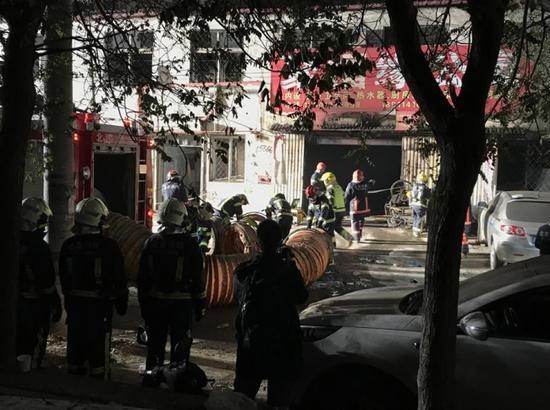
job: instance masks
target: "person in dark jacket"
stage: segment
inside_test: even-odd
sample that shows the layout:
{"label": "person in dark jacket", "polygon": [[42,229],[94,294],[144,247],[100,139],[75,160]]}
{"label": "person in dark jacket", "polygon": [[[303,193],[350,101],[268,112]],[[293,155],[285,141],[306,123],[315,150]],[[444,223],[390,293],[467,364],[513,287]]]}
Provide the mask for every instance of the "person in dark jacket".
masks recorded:
{"label": "person in dark jacket", "polygon": [[326,171],[327,165],[323,162],[319,162],[316,167],[315,171],[312,175],[310,179],[310,185],[316,186],[319,190],[320,192],[324,192],[326,188],[324,183],[321,179],[321,178]]}
{"label": "person in dark jacket", "polygon": [[216,216],[221,219],[224,224],[230,224],[230,218],[235,217],[239,220],[242,216],[243,212],[242,206],[250,204],[245,194],[237,194],[222,201],[219,208],[216,213]]}
{"label": "person in dark jacket", "polygon": [[330,235],[334,240],[334,233],[336,221],[335,213],[329,200],[323,192],[320,192],[316,186],[310,185],[305,190],[306,197],[309,199],[309,203],[307,215],[307,227],[310,228],[313,226],[322,229]]}
{"label": "person in dark jacket", "polygon": [[264,220],[258,227],[258,237],[262,251],[254,260],[239,265],[234,273],[235,295],[240,307],[236,318],[237,354],[234,387],[235,391],[240,392],[251,398],[255,398],[262,380],[268,379],[268,404],[274,406],[288,406],[288,390],[294,379],[298,377],[303,365],[300,326],[296,305],[305,302],[308,295],[301,275],[288,249],[280,247],[282,238],[280,227],[274,220]]}
{"label": "person in dark jacket", "polygon": [[76,205],[74,235],[63,243],[60,254],[59,263],[60,278],[67,314],[67,360],[69,373],[78,374],[86,374],[85,362],[88,362],[90,375],[97,378],[110,378],[110,340],[112,328],[113,305],[120,316],[126,314],[128,299],[128,291],[123,258],[119,246],[114,240],[103,235],[105,220],[109,213],[104,203],[98,198],[85,198]]}
{"label": "person in dark jacket", "polygon": [[550,255],[550,222],[546,224],[539,227],[535,240],[535,247],[540,250],[540,255]]}
{"label": "person in dark jacket", "polygon": [[268,205],[265,210],[267,218],[271,220],[274,216],[274,219],[279,225],[281,229],[283,238],[286,238],[290,232],[293,220],[293,214],[292,216],[291,206],[288,202],[285,197],[283,193],[278,193],[270,200]]}
{"label": "person in dark jacket", "polygon": [[19,265],[19,294],[17,316],[16,355],[30,355],[33,367],[40,367],[45,353],[47,340],[50,328],[50,321],[56,322],[60,320],[62,312],[60,297],[55,286],[55,272],[51,253],[48,245],[43,239],[48,220],[52,213],[46,202],[40,198],[30,197],[23,200],[21,211],[21,230]]}
{"label": "person in dark jacket", "polygon": [[365,218],[370,213],[367,196],[369,190],[374,186],[375,182],[374,180],[365,181],[364,175],[362,170],[358,169],[353,172],[352,181],[347,185],[345,193],[345,205],[348,210],[349,208],[351,223],[352,221],[352,235],[355,241],[360,242],[362,235],[362,230]]}
{"label": "person in dark jacket", "polygon": [[175,360],[174,354],[176,346],[181,344],[190,346],[192,322],[193,318],[200,320],[204,314],[206,297],[202,255],[196,240],[184,233],[182,225],[186,211],[185,205],[174,199],[169,199],[161,204],[159,221],[161,225],[160,231],[147,239],[141,256],[138,277],[138,296],[142,316],[146,324],[148,339],[148,347],[146,363],[147,371],[164,364],[166,342],[169,333],[171,346],[170,363]]}
{"label": "person in dark jacket", "polygon": [[165,201],[169,199],[174,198],[185,203],[188,201],[187,192],[183,183],[177,171],[172,169],[167,173],[166,182],[164,182],[161,188],[163,199]]}

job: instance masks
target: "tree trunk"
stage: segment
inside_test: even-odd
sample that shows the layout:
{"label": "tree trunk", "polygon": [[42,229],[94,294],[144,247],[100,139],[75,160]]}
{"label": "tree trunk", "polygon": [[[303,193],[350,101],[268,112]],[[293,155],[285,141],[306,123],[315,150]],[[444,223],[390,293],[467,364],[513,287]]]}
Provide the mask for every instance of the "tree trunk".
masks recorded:
{"label": "tree trunk", "polygon": [[466,212],[482,161],[485,137],[483,119],[466,118],[462,120],[455,120],[449,127],[449,134],[443,140],[447,142],[440,146],[441,156],[441,164],[440,175],[428,211],[428,245],[426,261],[424,303],[424,325],[421,343],[418,378],[419,396],[418,408],[423,410],[432,409],[454,409],[456,400],[455,389],[455,364],[457,305],[461,256],[460,246]]}
{"label": "tree trunk", "polygon": [[47,11],[46,32],[47,55],[44,81],[45,91],[45,108],[46,128],[49,140],[44,152],[51,161],[44,177],[44,197],[52,210],[53,214],[49,224],[47,238],[55,260],[64,241],[71,234],[70,230],[72,225],[74,204],[74,163],[72,133],[72,115],[73,111],[72,86],[72,55],[71,48],[72,22],[72,0],[58,0],[49,3]]}
{"label": "tree trunk", "polygon": [[20,209],[22,197],[22,187],[24,175],[26,146],[30,134],[35,95],[33,72],[35,57],[34,43],[40,19],[43,13],[46,2],[33,2],[31,7],[20,4],[9,6],[2,6],[0,13],[8,22],[9,32],[4,51],[2,113],[0,136],[0,173],[4,181],[3,188],[2,213],[4,217],[3,226],[3,241],[0,247],[0,325],[3,333],[0,339],[0,372],[13,371],[15,367],[15,362],[17,287],[17,279],[19,268]]}

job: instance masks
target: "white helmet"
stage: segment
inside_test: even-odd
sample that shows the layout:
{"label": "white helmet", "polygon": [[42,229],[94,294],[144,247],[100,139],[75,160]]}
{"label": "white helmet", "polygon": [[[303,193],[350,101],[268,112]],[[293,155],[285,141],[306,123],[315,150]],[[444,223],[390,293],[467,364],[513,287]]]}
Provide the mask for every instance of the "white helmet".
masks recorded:
{"label": "white helmet", "polygon": [[91,227],[95,227],[99,228],[104,227],[105,218],[109,215],[109,210],[101,199],[93,197],[95,198],[86,198],[82,200],[76,205],[75,216],[75,223],[79,225],[83,225]]}
{"label": "white helmet", "polygon": [[174,198],[170,198],[162,203],[159,210],[159,217],[158,222],[163,225],[173,225],[178,227],[182,225],[185,217],[188,215],[187,210],[184,203]]}
{"label": "white helmet", "polygon": [[33,231],[37,229],[41,229],[46,227],[48,223],[48,219],[52,216],[52,212],[47,203],[42,198],[32,197],[27,197],[22,202],[21,215],[22,221],[22,225],[21,229],[25,231]]}

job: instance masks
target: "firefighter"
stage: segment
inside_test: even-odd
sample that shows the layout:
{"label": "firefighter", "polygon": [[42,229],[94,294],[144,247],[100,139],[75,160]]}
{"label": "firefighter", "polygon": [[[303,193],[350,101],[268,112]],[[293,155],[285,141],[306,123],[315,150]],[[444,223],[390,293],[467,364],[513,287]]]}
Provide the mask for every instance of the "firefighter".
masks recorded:
{"label": "firefighter", "polygon": [[249,204],[248,200],[245,194],[237,194],[222,201],[218,210],[216,216],[221,219],[224,224],[229,224],[232,217],[236,217],[238,220],[242,217],[243,211],[242,206]]}
{"label": "firefighter", "polygon": [[319,190],[316,186],[311,185],[306,188],[305,193],[310,202],[309,204],[307,216],[307,227],[310,228],[313,226],[322,229],[330,235],[334,241],[335,215],[329,200],[324,193]]}
{"label": "firefighter", "polygon": [[171,198],[174,198],[185,203],[188,201],[187,194],[185,187],[177,171],[173,169],[168,171],[166,179],[161,188],[163,199],[164,201]]}
{"label": "firefighter", "polygon": [[412,229],[414,237],[418,237],[423,232],[425,223],[425,218],[427,211],[428,204],[431,194],[431,189],[427,186],[428,176],[425,172],[420,172],[417,176],[410,193],[410,205],[412,210],[413,220],[413,225]]}
{"label": "firefighter", "polygon": [[[197,321],[204,316],[206,296],[203,272],[203,258],[196,240],[184,233],[182,225],[186,212],[184,204],[172,198],[162,203],[159,214],[159,222],[161,226],[158,232],[147,239],[141,256],[138,277],[138,297],[142,316],[147,327],[148,345],[146,369],[151,370],[164,364],[165,348],[168,334],[170,334],[171,351],[170,362],[174,361],[174,349],[179,344],[190,345],[192,321],[193,315]],[[144,378],[144,385],[150,385],[151,380]]]}
{"label": "firefighter", "polygon": [[358,169],[353,172],[353,173],[351,182],[347,185],[345,193],[345,205],[348,210],[349,208],[351,223],[352,221],[352,234],[353,238],[356,242],[360,242],[365,218],[370,212],[367,195],[369,190],[374,186],[375,182],[373,179],[366,181],[362,170]]}
{"label": "firefighter", "polygon": [[119,316],[126,313],[128,301],[128,291],[123,257],[118,245],[114,240],[103,235],[103,231],[106,227],[105,220],[110,211],[99,198],[85,198],[76,205],[74,235],[62,244],[59,261],[59,270],[62,289],[65,299],[65,308],[67,312],[67,360],[69,374],[86,374],[85,362],[88,362],[90,375],[97,378],[110,378],[110,344],[112,325],[113,304]]}
{"label": "firefighter", "polygon": [[265,210],[267,218],[271,220],[274,215],[276,221],[281,229],[283,238],[286,238],[290,232],[293,220],[293,216],[291,211],[291,207],[285,197],[283,193],[278,193],[270,200],[268,205]]}
{"label": "firefighter", "polygon": [[535,245],[540,251],[540,255],[550,255],[550,222],[546,224],[539,227],[535,240]]}
{"label": "firefighter", "polygon": [[334,211],[335,217],[335,231],[348,242],[348,246],[352,244],[353,238],[343,226],[342,223],[346,212],[345,205],[344,191],[337,181],[335,174],[331,172],[326,172],[322,175],[321,180],[326,187],[326,196],[330,201]]}
{"label": "firefighter", "polygon": [[17,318],[17,340],[16,351],[17,355],[30,355],[33,367],[40,367],[45,353],[47,339],[50,328],[50,321],[59,322],[62,312],[60,298],[55,285],[55,272],[51,253],[47,243],[43,240],[49,217],[53,214],[46,202],[40,198],[29,197],[23,200],[21,211],[21,226],[19,276],[19,292]]}
{"label": "firefighter", "polygon": [[198,226],[197,230],[199,247],[202,252],[209,252],[209,244],[212,234],[212,230],[214,210],[211,204],[206,201],[199,206],[198,211]]}
{"label": "firefighter", "polygon": [[322,175],[325,173],[326,169],[327,168],[325,163],[323,162],[319,162],[316,167],[315,171],[312,175],[310,179],[310,185],[316,186],[319,190],[319,191],[324,192],[325,190],[325,186],[322,180],[321,179]]}

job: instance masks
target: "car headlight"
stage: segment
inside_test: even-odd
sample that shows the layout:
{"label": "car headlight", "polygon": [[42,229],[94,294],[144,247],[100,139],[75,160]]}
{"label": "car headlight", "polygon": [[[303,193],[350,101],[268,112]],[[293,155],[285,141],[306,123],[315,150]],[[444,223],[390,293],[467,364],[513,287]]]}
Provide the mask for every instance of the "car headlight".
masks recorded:
{"label": "car headlight", "polygon": [[307,342],[313,342],[318,341],[324,339],[338,330],[341,327],[329,326],[321,326],[305,325],[301,325],[302,334],[303,336],[303,340]]}

